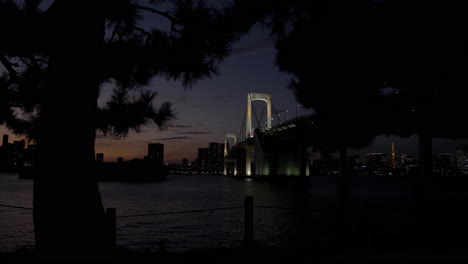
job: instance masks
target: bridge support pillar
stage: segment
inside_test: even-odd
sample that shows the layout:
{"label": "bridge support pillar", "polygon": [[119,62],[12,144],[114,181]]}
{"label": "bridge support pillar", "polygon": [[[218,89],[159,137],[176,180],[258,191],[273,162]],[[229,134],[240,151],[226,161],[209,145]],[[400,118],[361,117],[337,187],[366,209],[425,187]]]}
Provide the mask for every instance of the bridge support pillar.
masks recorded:
{"label": "bridge support pillar", "polygon": [[223,172],[224,170],[224,175],[227,175],[227,163],[228,162],[224,161],[224,168]]}
{"label": "bridge support pillar", "polygon": [[225,134],[224,151],[224,157],[226,157],[228,153],[229,148],[228,147],[228,138],[232,138],[233,140],[233,144],[232,146],[236,145],[237,141],[237,135],[235,134]]}
{"label": "bridge support pillar", "polygon": [[[237,141],[237,135],[235,134],[225,134],[224,149],[224,158],[226,158],[226,157],[228,153],[229,148],[228,147],[229,143],[228,142],[228,138],[232,138],[233,140],[233,146],[236,145]],[[227,175],[227,164],[226,159],[224,159],[224,175]],[[234,176],[236,173],[236,161],[233,163],[235,164],[234,169]]]}
{"label": "bridge support pillar", "polygon": [[250,176],[252,175],[252,171],[251,167],[252,163],[252,151],[251,147],[247,146],[246,149],[246,157],[245,174],[246,176]]}

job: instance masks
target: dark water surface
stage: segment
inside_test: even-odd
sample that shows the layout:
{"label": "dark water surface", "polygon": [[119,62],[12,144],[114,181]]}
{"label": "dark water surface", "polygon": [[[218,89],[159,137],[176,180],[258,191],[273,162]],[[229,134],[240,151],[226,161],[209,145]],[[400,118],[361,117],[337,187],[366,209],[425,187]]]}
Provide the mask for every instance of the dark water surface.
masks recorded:
{"label": "dark water surface", "polygon": [[[296,241],[301,235],[322,245],[333,239],[334,233],[333,221],[336,207],[336,190],[335,179],[331,177],[312,177],[308,185],[291,182],[272,183],[251,181],[227,176],[211,175],[168,175],[168,181],[149,183],[99,182],[104,207],[117,207],[117,216],[122,216],[238,206],[243,206],[244,196],[254,196],[254,205],[259,206],[285,207],[282,209],[255,208],[254,218],[255,239],[265,244],[286,247],[294,247]],[[121,218],[117,218],[117,245],[140,250],[157,250],[163,242],[167,250],[178,251],[210,247],[228,247],[240,245],[244,235],[243,208],[204,212]],[[32,211],[0,207],[0,251],[13,250],[20,246],[34,246],[32,216]],[[0,174],[0,203],[26,207],[32,207],[32,180],[21,180],[10,174]],[[366,178],[364,182],[354,181],[351,191],[355,195],[392,194],[397,185],[398,194],[411,193],[410,186],[399,182],[381,180],[373,182]],[[284,208],[309,208],[306,210],[288,210]]]}

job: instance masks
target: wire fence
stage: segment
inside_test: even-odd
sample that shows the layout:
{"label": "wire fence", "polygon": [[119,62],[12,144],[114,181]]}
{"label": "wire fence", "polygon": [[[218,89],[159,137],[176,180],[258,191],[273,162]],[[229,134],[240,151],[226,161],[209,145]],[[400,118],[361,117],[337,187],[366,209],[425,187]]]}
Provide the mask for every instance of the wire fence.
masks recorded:
{"label": "wire fence", "polygon": [[[202,212],[217,211],[234,209],[238,209],[245,208],[245,206],[234,206],[230,207],[222,207],[218,208],[200,209],[193,210],[175,211],[168,212],[154,213],[143,214],[125,215],[117,215],[116,218],[130,218],[137,217],[154,216],[167,215],[176,214],[193,213]],[[312,208],[296,208],[290,207],[270,206],[253,206],[253,208],[275,209],[284,210],[301,211],[316,211],[316,209]]]}
{"label": "wire fence", "polygon": [[4,204],[0,204],[0,207],[10,208],[19,209],[29,210],[33,210],[33,208],[19,206],[9,205]]}
{"label": "wire fence", "polygon": [[[264,242],[278,241],[284,239],[284,244],[279,245],[295,246],[291,241],[303,239],[310,248],[329,248],[334,246],[336,236],[340,231],[337,223],[326,222],[334,218],[332,207],[328,208],[293,207],[262,205],[254,205],[253,198],[246,198],[243,205],[150,213],[122,215],[117,215],[116,208],[107,208],[106,216],[111,230],[113,245],[137,248],[143,248],[148,245],[152,247],[156,246],[164,239],[181,244],[191,241],[190,245],[182,245],[188,249],[192,246],[206,246],[200,242],[206,242],[216,246],[216,243],[230,241],[238,242],[254,240]],[[399,202],[393,199],[379,201],[365,200],[361,203],[354,205],[354,211],[348,216],[355,219],[345,224],[350,228],[344,235],[352,237],[355,244],[365,246],[373,250],[382,250],[393,247],[398,250],[424,242],[419,236],[433,231],[420,226],[420,222],[435,221],[441,221],[438,227],[455,234],[468,234],[468,228],[460,229],[462,222],[468,219],[465,214],[451,212],[463,207],[463,200],[449,207],[433,208],[430,212],[432,217],[425,217],[418,215],[416,201],[409,201],[403,200]],[[441,219],[435,218],[438,214],[445,215],[452,221],[458,221],[457,228],[444,225]],[[30,212],[33,208],[8,204],[0,204],[0,207],[26,211]],[[460,242],[462,238],[458,240],[452,239],[455,235],[445,235],[452,240],[447,240],[452,248],[462,247],[456,244]],[[188,214],[203,213],[194,217],[172,217],[172,215]],[[132,219],[161,216],[155,219],[143,220]],[[212,216],[211,212],[223,212],[229,212]]]}
{"label": "wire fence", "polygon": [[[120,246],[128,246],[136,248],[143,246],[153,246],[158,244],[156,240],[160,241],[167,238],[173,242],[178,240],[191,241],[193,245],[200,246],[204,242],[211,242],[210,245],[236,243],[243,241],[265,241],[269,243],[278,244],[281,236],[289,236],[297,230],[292,220],[297,213],[315,216],[321,214],[316,208],[300,207],[292,207],[261,205],[254,205],[253,197],[246,196],[243,205],[222,207],[149,213],[118,215],[116,208],[107,208],[106,212],[107,224],[110,230],[110,239],[113,247]],[[128,221],[132,219],[148,217],[167,216],[186,214],[219,212],[243,209],[243,212],[234,212],[217,216],[206,215],[194,217],[170,218],[160,218],[152,220],[136,221]],[[0,204],[0,207],[30,211],[34,208],[4,204]],[[193,241],[200,239],[200,245]],[[211,241],[203,241],[204,238]]]}
{"label": "wire fence", "polygon": [[[116,218],[127,218],[134,217],[153,216],[188,213],[204,212],[213,211],[223,210],[236,209],[244,208],[244,204],[240,206],[222,207],[217,208],[199,209],[191,210],[175,211],[155,213],[142,214],[126,215],[117,215]],[[313,208],[301,207],[287,207],[275,206],[254,205],[253,208],[277,209],[286,210],[312,210],[310,211],[317,210]],[[33,210],[33,208],[12,205],[0,204],[0,207],[29,210]]]}
{"label": "wire fence", "polygon": [[234,206],[232,207],[224,207],[218,208],[200,209],[193,210],[175,211],[170,212],[152,213],[145,214],[125,215],[119,215],[115,217],[117,218],[126,218],[137,217],[150,216],[169,215],[174,214],[193,213],[200,212],[217,211],[221,210],[238,209],[245,207],[243,206]]}

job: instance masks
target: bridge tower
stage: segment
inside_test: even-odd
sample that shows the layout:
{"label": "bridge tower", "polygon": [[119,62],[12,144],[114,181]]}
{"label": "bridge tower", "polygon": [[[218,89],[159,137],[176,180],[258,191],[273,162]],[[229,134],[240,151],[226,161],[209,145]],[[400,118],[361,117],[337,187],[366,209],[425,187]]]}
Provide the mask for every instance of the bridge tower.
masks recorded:
{"label": "bridge tower", "polygon": [[[224,157],[226,157],[228,152],[228,148],[227,147],[228,143],[228,139],[231,138],[233,139],[233,147],[237,142],[237,135],[235,134],[225,134],[224,151]],[[224,159],[224,175],[227,175],[227,161],[228,160]],[[238,174],[237,173],[237,162],[235,159],[234,164],[234,175]]]}
{"label": "bridge tower", "polygon": [[[248,93],[247,111],[246,126],[246,139],[253,137],[252,124],[252,101],[264,101],[267,105],[267,129],[271,129],[271,120],[272,122],[271,113],[271,106],[272,108],[271,99],[271,93]],[[245,172],[246,176],[250,176],[252,174],[251,169],[252,157],[252,153],[253,149],[247,145],[246,150],[246,163]]]}
{"label": "bridge tower", "polygon": [[253,137],[252,126],[252,101],[264,101],[267,105],[267,129],[271,129],[271,106],[272,108],[271,99],[271,94],[269,93],[248,93],[247,111],[246,126],[246,138],[248,138]]}
{"label": "bridge tower", "polygon": [[235,134],[225,134],[224,151],[224,157],[227,156],[228,151],[227,147],[228,143],[228,139],[231,138],[235,141],[233,141],[233,147],[237,142],[237,135]]}

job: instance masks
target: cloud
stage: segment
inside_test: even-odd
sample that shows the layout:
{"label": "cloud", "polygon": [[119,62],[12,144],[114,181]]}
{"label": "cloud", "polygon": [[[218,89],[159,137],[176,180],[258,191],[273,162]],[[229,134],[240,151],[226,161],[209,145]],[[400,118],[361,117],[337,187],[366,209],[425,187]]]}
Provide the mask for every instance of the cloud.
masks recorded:
{"label": "cloud", "polygon": [[190,131],[186,132],[177,132],[176,134],[192,135],[197,135],[212,134],[212,132],[210,131]]}
{"label": "cloud", "polygon": [[206,105],[202,104],[194,104],[193,106],[196,108],[202,109],[206,109],[208,107]]}
{"label": "cloud", "polygon": [[228,103],[230,98],[227,96],[219,95],[215,95],[217,96],[213,96],[213,99],[216,101],[221,101],[221,103]]}
{"label": "cloud", "polygon": [[217,100],[225,100],[230,99],[228,98],[230,97],[221,95],[217,95],[212,97]]}
{"label": "cloud", "polygon": [[274,49],[274,42],[267,36],[260,36],[259,38],[248,41],[246,44],[235,47],[232,51],[232,55],[247,55],[255,53],[261,51],[270,49]]}
{"label": "cloud", "polygon": [[169,141],[179,140],[183,140],[190,139],[193,137],[184,136],[180,136],[178,137],[173,137],[157,138],[152,139],[154,140]]}
{"label": "cloud", "polygon": [[175,128],[192,128],[192,125],[168,125],[168,127]]}
{"label": "cloud", "polygon": [[176,103],[188,101],[188,97],[186,96],[183,96],[179,97],[173,101]]}

